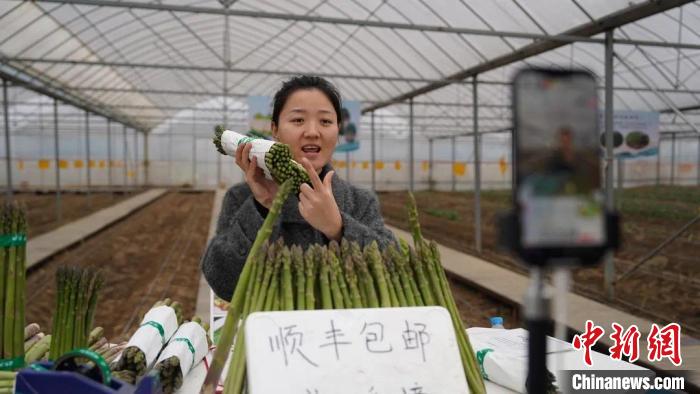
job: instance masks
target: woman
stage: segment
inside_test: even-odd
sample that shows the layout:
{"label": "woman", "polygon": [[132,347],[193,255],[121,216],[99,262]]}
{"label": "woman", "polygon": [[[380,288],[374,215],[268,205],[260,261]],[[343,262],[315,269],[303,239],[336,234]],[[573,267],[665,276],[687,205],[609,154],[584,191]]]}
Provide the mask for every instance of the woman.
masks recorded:
{"label": "woman", "polygon": [[[285,82],[274,98],[271,127],[274,139],[290,146],[295,159],[305,167],[311,179],[311,185],[301,185],[299,196],[290,196],[283,206],[279,221],[273,230],[271,240],[283,237],[287,245],[297,244],[305,248],[314,243],[325,244],[332,240],[339,241],[343,238],[365,245],[375,240],[384,245],[395,240],[392,234],[384,225],[376,197],[372,192],[357,188],[337,177],[329,164],[337,141],[341,119],[341,98],[334,86],[322,78],[311,76],[299,76]],[[223,202],[215,236],[209,244],[202,261],[202,270],[209,284],[217,295],[226,300],[230,299],[252,244],[277,192],[277,185],[266,178],[254,159],[249,161],[250,144],[240,146],[236,153],[236,163],[245,173],[245,182],[234,186],[228,190]]]}

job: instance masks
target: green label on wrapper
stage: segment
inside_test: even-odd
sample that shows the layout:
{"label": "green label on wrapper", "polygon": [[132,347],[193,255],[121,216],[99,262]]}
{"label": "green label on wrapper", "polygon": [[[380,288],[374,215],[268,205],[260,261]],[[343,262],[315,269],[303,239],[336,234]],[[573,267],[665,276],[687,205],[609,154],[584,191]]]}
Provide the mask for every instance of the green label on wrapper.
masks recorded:
{"label": "green label on wrapper", "polygon": [[195,349],[193,345],[189,339],[188,338],[180,337],[179,338],[175,338],[174,341],[183,342],[185,342],[187,345],[192,355],[193,362],[192,362],[194,366],[195,356]]}
{"label": "green label on wrapper", "polygon": [[156,328],[160,335],[162,344],[165,344],[165,338],[164,336],[165,334],[163,326],[159,323],[154,321],[149,321],[141,325],[141,327],[146,326],[151,326],[155,328]]}
{"label": "green label on wrapper", "polygon": [[244,137],[240,139],[238,143],[240,145],[251,142],[258,139],[259,138],[248,137]]}
{"label": "green label on wrapper", "polygon": [[26,244],[26,234],[5,234],[0,236],[0,247],[7,247],[22,246]]}
{"label": "green label on wrapper", "polygon": [[18,356],[18,357],[10,359],[1,359],[0,362],[0,370],[6,371],[9,370],[14,370],[22,368],[25,364],[24,360],[24,356]]}
{"label": "green label on wrapper", "polygon": [[476,355],[480,370],[483,377],[483,378],[488,380],[488,376],[486,373],[483,365],[485,357],[488,353],[493,351],[493,349],[489,348],[488,348],[478,351],[477,351]]}

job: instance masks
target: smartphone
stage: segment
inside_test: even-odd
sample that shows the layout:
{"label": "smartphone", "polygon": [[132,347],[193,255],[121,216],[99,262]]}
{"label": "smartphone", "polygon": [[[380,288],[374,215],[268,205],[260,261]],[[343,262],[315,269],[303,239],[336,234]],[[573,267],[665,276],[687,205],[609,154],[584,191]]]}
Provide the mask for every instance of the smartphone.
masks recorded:
{"label": "smartphone", "polygon": [[514,202],[519,219],[519,245],[521,249],[532,252],[542,257],[551,256],[565,257],[592,251],[607,245],[606,218],[601,182],[598,106],[596,79],[590,72],[541,69],[522,69],[515,77],[513,83],[513,102],[514,122],[513,145],[515,168]]}

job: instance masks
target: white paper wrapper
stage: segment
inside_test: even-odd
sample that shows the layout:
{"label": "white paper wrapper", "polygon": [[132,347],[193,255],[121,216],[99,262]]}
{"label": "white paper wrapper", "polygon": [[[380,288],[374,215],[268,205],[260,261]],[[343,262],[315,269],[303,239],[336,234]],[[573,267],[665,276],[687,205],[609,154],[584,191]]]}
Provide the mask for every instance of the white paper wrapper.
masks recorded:
{"label": "white paper wrapper", "polygon": [[251,143],[252,147],[249,156],[249,160],[256,156],[257,160],[257,164],[264,172],[266,178],[273,181],[273,179],[265,162],[265,156],[275,142],[267,140],[249,137],[231,130],[225,130],[221,137],[221,145],[228,155],[235,156],[235,153],[240,143]]}
{"label": "white paper wrapper", "polygon": [[[482,366],[483,370],[482,372],[488,380],[515,391],[519,393],[526,393],[527,365],[527,359],[518,357],[514,357],[495,351],[484,351],[483,362]],[[480,353],[477,350],[477,355]]]}
{"label": "white paper wrapper", "polygon": [[[178,328],[177,319],[174,309],[168,306],[159,306],[149,310],[144,317],[139,328],[130,339],[126,347],[135,346],[141,350],[145,356],[147,368],[151,368],[156,358],[162,349]],[[162,327],[163,336],[157,327]]]}
{"label": "white paper wrapper", "polygon": [[177,331],[172,337],[156,362],[157,363],[175,355],[180,361],[180,367],[184,378],[194,365],[195,365],[205,357],[208,351],[208,345],[206,337],[206,332],[199,323],[189,322],[180,326]]}

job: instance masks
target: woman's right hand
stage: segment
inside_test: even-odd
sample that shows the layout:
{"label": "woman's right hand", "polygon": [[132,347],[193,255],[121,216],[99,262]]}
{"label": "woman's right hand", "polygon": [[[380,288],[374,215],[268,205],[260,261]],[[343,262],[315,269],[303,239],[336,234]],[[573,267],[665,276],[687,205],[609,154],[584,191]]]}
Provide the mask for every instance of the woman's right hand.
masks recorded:
{"label": "woman's right hand", "polygon": [[251,161],[249,158],[252,147],[251,143],[238,145],[235,156],[235,162],[243,171],[245,175],[245,179],[251,190],[256,201],[269,210],[273,200],[277,192],[278,187],[275,182],[266,178],[262,169],[257,166],[257,159],[255,156]]}

